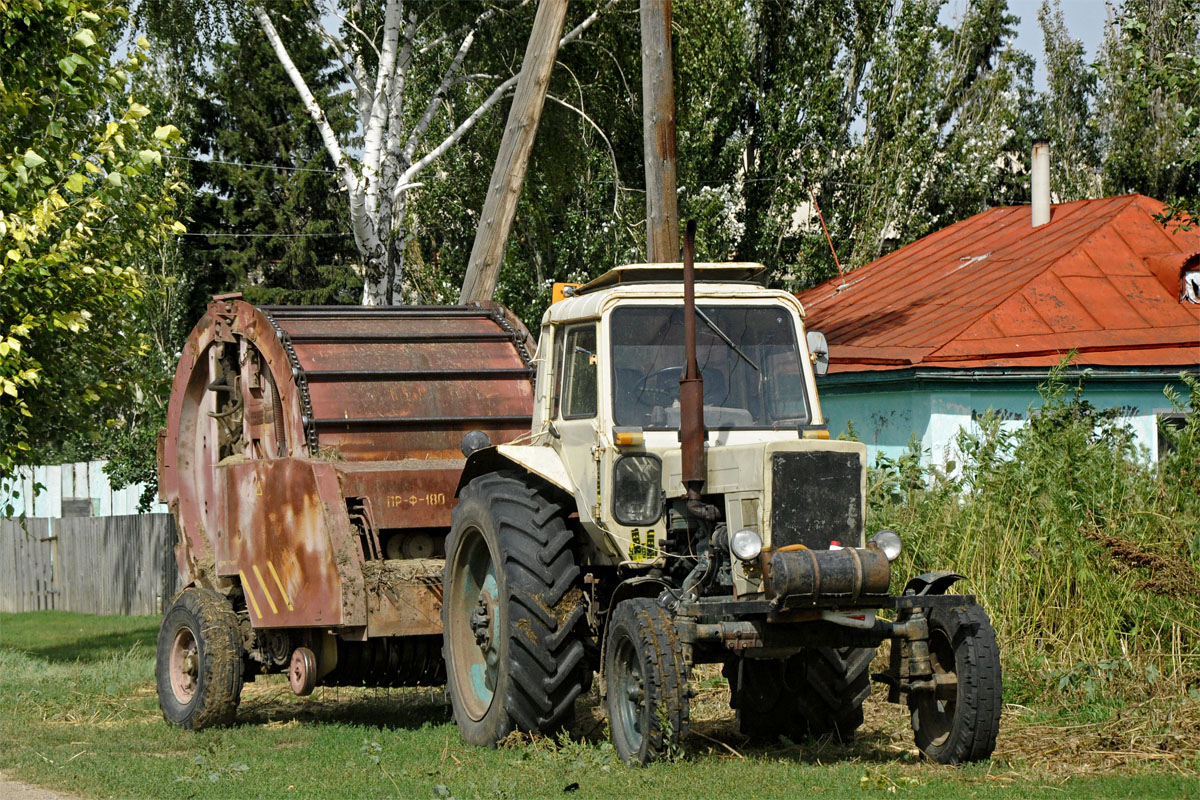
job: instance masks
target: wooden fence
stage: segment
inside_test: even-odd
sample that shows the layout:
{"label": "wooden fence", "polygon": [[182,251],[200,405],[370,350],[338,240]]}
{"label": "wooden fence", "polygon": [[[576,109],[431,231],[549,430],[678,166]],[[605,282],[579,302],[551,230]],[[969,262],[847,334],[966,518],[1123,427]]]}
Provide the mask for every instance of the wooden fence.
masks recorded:
{"label": "wooden fence", "polygon": [[181,586],[173,550],[177,535],[173,518],[167,513],[110,517],[0,519],[0,611],[8,612],[53,609],[101,614],[151,615],[160,614]]}

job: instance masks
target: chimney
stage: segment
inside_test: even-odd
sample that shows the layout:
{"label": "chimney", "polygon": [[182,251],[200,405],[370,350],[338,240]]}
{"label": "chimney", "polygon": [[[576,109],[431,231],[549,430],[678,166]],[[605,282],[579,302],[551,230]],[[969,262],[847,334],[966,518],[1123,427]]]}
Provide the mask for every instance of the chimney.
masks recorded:
{"label": "chimney", "polygon": [[1032,210],[1032,227],[1038,227],[1050,222],[1050,164],[1049,141],[1042,139],[1034,141],[1032,151],[1031,180]]}

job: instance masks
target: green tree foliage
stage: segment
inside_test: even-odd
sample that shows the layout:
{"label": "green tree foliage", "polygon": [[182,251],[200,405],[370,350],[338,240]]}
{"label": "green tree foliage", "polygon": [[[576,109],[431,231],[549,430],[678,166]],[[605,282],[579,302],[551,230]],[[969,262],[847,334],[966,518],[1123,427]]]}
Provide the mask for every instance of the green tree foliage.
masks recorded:
{"label": "green tree foliage", "polygon": [[[190,273],[188,305],[193,318],[199,316],[211,294],[241,290],[252,303],[353,304],[361,293],[361,283],[351,268],[356,255],[348,228],[346,203],[315,128],[304,122],[304,109],[259,29],[243,24],[232,27],[230,39],[217,42],[204,70],[186,73],[189,124],[183,130],[194,161],[188,162],[190,182],[197,190],[184,208],[192,231],[180,250]],[[336,128],[347,134],[354,127],[346,95],[338,96],[338,73],[328,71],[329,59],[317,36],[299,22],[280,22],[293,45],[292,56],[305,72],[316,76],[311,85]]]}
{"label": "green tree foliage", "polygon": [[6,0],[0,3],[0,117],[6,121],[0,132],[0,388],[0,477],[8,475],[17,462],[38,458],[89,420],[101,419],[138,391],[138,363],[150,347],[137,312],[146,290],[146,278],[138,267],[157,254],[158,245],[175,229],[175,181],[163,167],[163,157],[180,135],[173,125],[152,126],[149,109],[129,93],[131,76],[143,67],[143,41],[122,58],[112,55],[127,18],[124,10],[104,2],[84,0]]}
{"label": "green tree foliage", "polygon": [[[842,238],[841,248],[850,267],[864,264],[903,244],[994,205],[1019,203],[1028,195],[1013,167],[1030,145],[1029,113],[1032,102],[1032,60],[1011,46],[1016,21],[1003,0],[983,0],[967,4],[962,19],[951,25],[939,22],[942,0],[915,0],[901,5],[879,30],[862,90],[863,131],[845,157],[847,185],[830,203],[833,223]],[[807,271],[806,278],[829,276],[828,265],[823,274]]]}
{"label": "green tree foliage", "polygon": [[1087,61],[1082,42],[1069,35],[1058,0],[1045,0],[1037,14],[1044,41],[1044,65],[1047,77],[1047,90],[1039,96],[1037,109],[1039,124],[1037,134],[1050,141],[1052,147],[1051,170],[1052,199],[1060,203],[1094,197],[1099,193],[1100,150],[1099,131],[1093,111],[1099,86],[1097,73]]}
{"label": "green tree foliage", "polygon": [[1168,202],[1181,219],[1200,209],[1200,0],[1126,0],[1107,28],[1105,44],[1098,63],[1102,86],[1098,107],[1104,141],[1103,183],[1106,194],[1139,192]]}

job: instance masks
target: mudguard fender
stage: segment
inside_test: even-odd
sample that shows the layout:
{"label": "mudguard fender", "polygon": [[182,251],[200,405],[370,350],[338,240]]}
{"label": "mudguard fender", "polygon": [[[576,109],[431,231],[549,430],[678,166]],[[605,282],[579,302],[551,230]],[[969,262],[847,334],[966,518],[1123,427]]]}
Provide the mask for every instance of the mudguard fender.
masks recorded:
{"label": "mudguard fender", "polygon": [[532,445],[503,445],[486,447],[471,453],[463,469],[456,491],[456,496],[466,484],[479,475],[516,467],[537,476],[570,495],[574,496],[574,487],[558,453],[551,447]]}
{"label": "mudguard fender", "polygon": [[950,587],[959,580],[966,579],[962,574],[946,571],[935,571],[916,576],[909,580],[905,587],[903,594],[907,596],[917,596],[944,595]]}

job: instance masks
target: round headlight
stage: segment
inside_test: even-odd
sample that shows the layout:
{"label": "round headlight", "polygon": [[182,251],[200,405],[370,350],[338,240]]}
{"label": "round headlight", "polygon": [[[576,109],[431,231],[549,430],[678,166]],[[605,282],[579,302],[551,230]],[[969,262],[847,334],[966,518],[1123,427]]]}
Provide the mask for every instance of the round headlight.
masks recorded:
{"label": "round headlight", "polygon": [[875,545],[882,551],[889,562],[895,560],[900,554],[902,547],[901,539],[894,531],[885,528],[880,530],[871,538],[870,542]]}
{"label": "round headlight", "polygon": [[752,561],[760,555],[762,548],[762,539],[756,531],[748,529],[742,529],[733,534],[730,540],[730,548],[733,554],[742,561]]}

